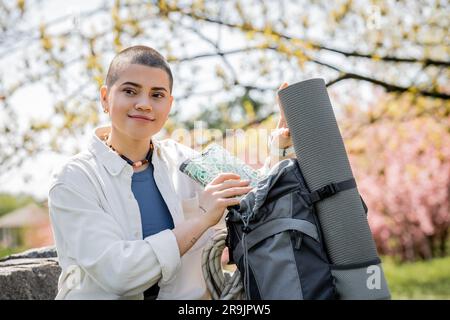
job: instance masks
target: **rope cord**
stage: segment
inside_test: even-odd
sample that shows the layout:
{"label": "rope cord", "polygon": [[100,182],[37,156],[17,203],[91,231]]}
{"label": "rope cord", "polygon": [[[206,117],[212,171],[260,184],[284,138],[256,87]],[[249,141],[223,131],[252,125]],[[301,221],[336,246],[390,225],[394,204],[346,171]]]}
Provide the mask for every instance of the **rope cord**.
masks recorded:
{"label": "rope cord", "polygon": [[202,255],[202,269],[205,282],[213,300],[241,300],[245,299],[245,295],[240,273],[237,269],[232,273],[222,269],[221,259],[223,251],[225,248],[225,241],[227,234],[227,229],[222,229],[217,232],[207,244],[203,250]]}

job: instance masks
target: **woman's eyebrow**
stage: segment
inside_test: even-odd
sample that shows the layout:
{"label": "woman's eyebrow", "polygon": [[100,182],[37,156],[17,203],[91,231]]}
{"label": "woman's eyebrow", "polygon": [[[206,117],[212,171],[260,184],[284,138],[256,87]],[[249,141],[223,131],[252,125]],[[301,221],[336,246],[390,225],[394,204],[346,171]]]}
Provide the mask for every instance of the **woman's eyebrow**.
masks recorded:
{"label": "woman's eyebrow", "polygon": [[128,82],[130,81],[126,82],[125,82],[121,84],[121,86],[128,85],[130,85],[138,88],[142,88],[143,87],[139,84],[132,82]]}
{"label": "woman's eyebrow", "polygon": [[152,87],[151,89],[155,91],[160,91],[158,90],[165,91],[167,92],[167,89],[163,87]]}
{"label": "woman's eyebrow", "polygon": [[[142,88],[142,85],[141,85],[137,83],[127,81],[127,82],[122,83],[121,86],[128,85],[130,85],[138,88]],[[162,87],[153,87],[150,89],[156,91],[160,90],[168,92],[168,90],[166,88]]]}

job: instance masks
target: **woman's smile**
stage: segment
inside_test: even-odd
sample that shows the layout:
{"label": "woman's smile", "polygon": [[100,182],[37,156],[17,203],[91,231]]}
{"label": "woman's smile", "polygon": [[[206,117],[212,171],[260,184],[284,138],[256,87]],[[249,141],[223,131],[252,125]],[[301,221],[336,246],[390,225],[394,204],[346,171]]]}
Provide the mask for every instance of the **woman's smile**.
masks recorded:
{"label": "woman's smile", "polygon": [[128,117],[134,120],[141,122],[151,122],[155,120],[156,119],[148,116],[140,115],[128,115]]}

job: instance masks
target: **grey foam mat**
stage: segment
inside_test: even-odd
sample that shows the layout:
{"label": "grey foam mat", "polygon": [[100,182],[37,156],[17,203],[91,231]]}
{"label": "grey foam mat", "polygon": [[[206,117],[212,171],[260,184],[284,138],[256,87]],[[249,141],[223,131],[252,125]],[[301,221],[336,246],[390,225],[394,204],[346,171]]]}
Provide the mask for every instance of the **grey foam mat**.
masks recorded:
{"label": "grey foam mat", "polygon": [[[381,264],[376,265],[372,265],[372,268],[377,268],[377,274],[374,273],[369,275],[366,268],[357,268],[349,270],[332,270],[332,274],[335,279],[336,288],[340,295],[340,299],[345,300],[374,299],[389,299],[390,295]],[[368,277],[379,276],[378,280],[372,281],[372,279]]]}
{"label": "grey foam mat", "polygon": [[[284,111],[287,123],[290,130],[297,159],[307,184],[311,191],[315,190],[330,183],[343,181],[354,177],[350,165],[325,84],[324,80],[317,78],[300,82],[289,86],[279,91],[280,103]],[[341,192],[316,204],[319,219],[325,240],[328,254],[332,263],[336,265],[356,264],[376,260],[378,257],[375,245],[359,195],[357,188]]]}

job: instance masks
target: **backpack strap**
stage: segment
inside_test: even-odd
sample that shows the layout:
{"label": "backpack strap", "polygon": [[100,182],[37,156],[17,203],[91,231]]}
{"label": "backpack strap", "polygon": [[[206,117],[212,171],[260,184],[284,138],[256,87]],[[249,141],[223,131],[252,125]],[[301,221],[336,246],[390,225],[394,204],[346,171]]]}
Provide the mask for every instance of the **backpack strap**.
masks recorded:
{"label": "backpack strap", "polygon": [[356,182],[354,178],[352,178],[347,180],[336,183],[333,182],[310,193],[302,193],[303,196],[305,196],[310,205],[327,198],[332,196],[337,193],[349,189],[356,188]]}
{"label": "backpack strap", "polygon": [[[294,230],[299,231],[309,236],[318,242],[319,240],[318,232],[316,226],[312,223],[306,220],[295,219],[291,218],[279,218],[266,222],[258,227],[247,233],[245,238],[247,251],[249,250],[257,244],[265,239],[274,235],[288,230]],[[240,241],[233,250],[233,260],[237,262],[240,260],[244,253],[244,247],[242,241]]]}
{"label": "backpack strap", "polygon": [[361,201],[365,212],[367,216],[368,210],[368,208],[362,197],[360,196]]}
{"label": "backpack strap", "polygon": [[[337,193],[343,191],[351,189],[357,187],[355,179],[353,178],[347,180],[336,183],[331,183],[310,193],[302,193],[302,196],[305,198],[309,205],[311,205],[322,200],[332,196]],[[368,208],[361,196],[360,197],[365,212],[367,215]]]}

